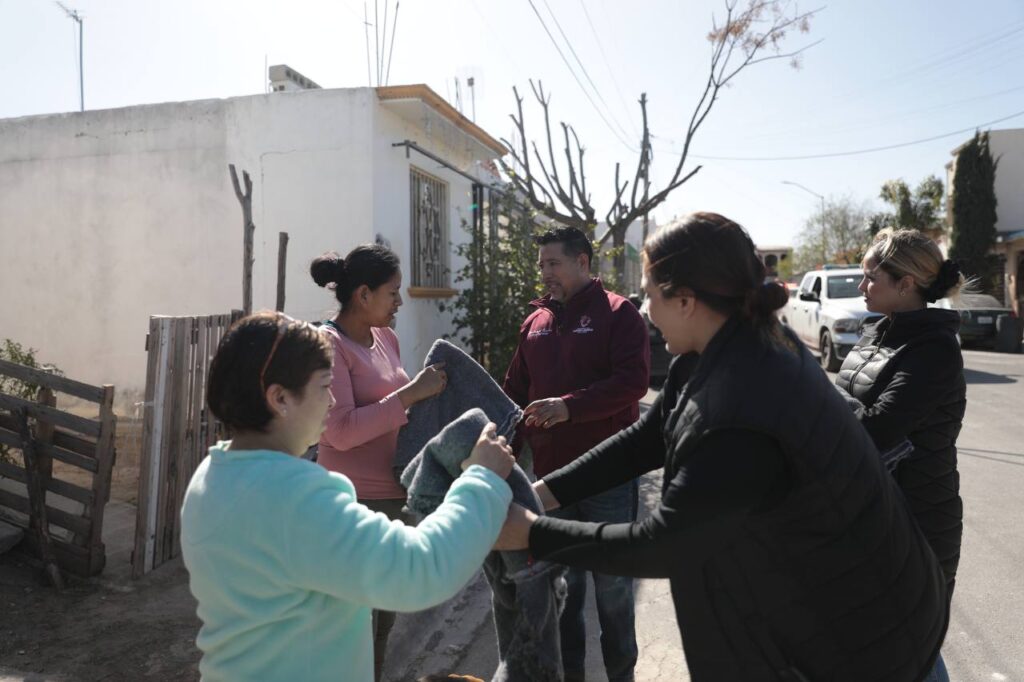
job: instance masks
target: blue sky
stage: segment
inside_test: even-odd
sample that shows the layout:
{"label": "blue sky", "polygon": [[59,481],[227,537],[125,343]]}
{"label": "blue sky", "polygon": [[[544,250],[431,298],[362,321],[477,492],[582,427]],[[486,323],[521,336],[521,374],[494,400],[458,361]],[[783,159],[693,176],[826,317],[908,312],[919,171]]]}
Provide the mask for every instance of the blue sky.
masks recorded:
{"label": "blue sky", "polygon": [[[722,97],[692,145],[694,155],[761,159],[846,152],[921,140],[1024,112],[1024,4],[1018,0],[984,0],[972,3],[949,0],[841,0],[825,6],[813,21],[810,36],[795,35],[787,47],[823,41],[805,53],[800,71],[781,61],[758,64],[740,75]],[[598,106],[594,108],[560,59],[527,0],[403,0],[400,5],[389,83],[425,83],[454,100],[454,78],[476,77],[476,121],[498,138],[511,135],[512,85],[528,94],[528,78],[540,78],[553,94],[552,116],[573,123],[587,148],[587,172],[599,212],[607,210],[616,160],[631,174],[636,158],[601,119],[596,108],[635,146],[639,94],[646,91],[655,143],[654,186],[658,188],[675,167],[675,152],[701,88],[709,50],[705,38],[713,12],[721,13],[722,0],[533,0],[569,60],[573,59],[554,22],[555,17],[597,88],[579,74]],[[264,64],[287,63],[326,88],[367,85],[366,30],[361,0],[220,1],[80,0],[66,3],[84,13],[86,105],[88,109],[262,93]],[[796,181],[827,197],[848,195],[874,204],[881,183],[900,176],[914,184],[931,172],[941,176],[950,150],[970,135],[964,134],[881,152],[815,159],[730,161],[692,158],[704,168],[655,212],[659,220],[696,210],[716,210],[742,222],[760,244],[791,243],[819,200],[782,180]],[[76,110],[78,105],[76,28],[50,0],[0,0],[0,118]],[[992,127],[1024,127],[1024,113]],[[539,136],[537,112],[528,99],[527,119]],[[463,111],[472,114],[467,93]]]}

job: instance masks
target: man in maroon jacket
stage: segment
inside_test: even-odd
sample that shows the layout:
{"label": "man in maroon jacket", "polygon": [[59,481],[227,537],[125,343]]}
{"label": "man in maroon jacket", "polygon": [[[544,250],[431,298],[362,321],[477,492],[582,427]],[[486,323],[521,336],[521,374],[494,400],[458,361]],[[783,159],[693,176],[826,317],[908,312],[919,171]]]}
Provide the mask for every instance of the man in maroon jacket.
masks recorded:
{"label": "man in maroon jacket", "polygon": [[[541,477],[573,461],[594,446],[635,422],[639,416],[639,399],[645,395],[649,385],[650,353],[647,327],[635,306],[626,298],[604,290],[600,280],[590,277],[592,246],[583,231],[568,227],[552,230],[536,238],[539,249],[539,264],[547,295],[530,303],[535,309],[522,325],[519,344],[504,381],[504,391],[524,409],[525,417],[521,434],[531,446],[535,474]],[[637,655],[634,621],[633,579],[593,573],[601,634],[601,647],[609,682],[632,681]],[[569,592],[560,624],[563,662],[567,682],[584,679],[585,631],[583,612],[587,581],[586,571],[571,570],[568,577]],[[639,497],[635,480],[551,513],[562,518],[599,523],[621,523],[635,520]]]}

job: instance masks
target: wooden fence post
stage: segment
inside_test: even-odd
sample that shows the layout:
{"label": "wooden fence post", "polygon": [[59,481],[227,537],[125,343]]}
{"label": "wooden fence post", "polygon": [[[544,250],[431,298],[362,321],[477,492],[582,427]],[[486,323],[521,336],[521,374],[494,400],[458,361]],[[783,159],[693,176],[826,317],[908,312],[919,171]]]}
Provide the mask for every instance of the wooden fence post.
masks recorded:
{"label": "wooden fence post", "polygon": [[285,296],[287,249],[289,237],[287,232],[279,232],[279,239],[277,281],[276,311],[284,311],[285,301]]}
{"label": "wooden fence post", "polygon": [[247,171],[243,171],[243,179],[245,188],[244,193],[241,189],[234,164],[228,164],[234,192],[241,206],[243,214],[243,309],[246,315],[252,313],[252,272],[254,259],[253,252],[253,239],[255,228],[252,219],[252,181]]}
{"label": "wooden fence post", "polygon": [[23,408],[16,411],[21,440],[21,447],[25,468],[27,489],[30,510],[29,527],[30,532],[35,532],[40,555],[44,566],[44,570],[52,585],[60,591],[65,585],[50,542],[49,529],[46,507],[46,488],[42,479],[33,436],[29,425],[28,412]]}

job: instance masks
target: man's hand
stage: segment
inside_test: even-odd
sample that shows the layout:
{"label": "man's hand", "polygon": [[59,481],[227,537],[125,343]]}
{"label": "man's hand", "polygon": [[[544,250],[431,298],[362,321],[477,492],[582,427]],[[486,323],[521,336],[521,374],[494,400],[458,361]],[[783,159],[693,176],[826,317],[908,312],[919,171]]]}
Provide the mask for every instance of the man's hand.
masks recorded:
{"label": "man's hand", "polygon": [[569,409],[562,398],[549,398],[534,401],[525,408],[524,413],[526,418],[525,422],[527,426],[537,426],[543,428],[549,428],[557,424],[568,421],[570,417]]}

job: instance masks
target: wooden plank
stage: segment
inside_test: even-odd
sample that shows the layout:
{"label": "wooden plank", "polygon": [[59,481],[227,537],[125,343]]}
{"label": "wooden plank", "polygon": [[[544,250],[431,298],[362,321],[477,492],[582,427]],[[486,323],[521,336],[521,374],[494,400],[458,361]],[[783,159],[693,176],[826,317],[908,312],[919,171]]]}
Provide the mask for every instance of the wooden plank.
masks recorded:
{"label": "wooden plank", "polygon": [[[59,479],[50,478],[46,483],[47,490],[63,497],[77,501],[87,505],[92,503],[93,497],[92,491]],[[0,461],[0,475],[24,484],[27,483],[27,474],[23,468]]]}
{"label": "wooden plank", "polygon": [[188,328],[186,318],[178,318],[172,321],[173,337],[172,356],[167,408],[167,436],[164,441],[162,483],[160,487],[157,551],[154,561],[154,566],[159,566],[171,558],[171,542],[173,538],[173,525],[176,514],[174,509],[177,478],[177,466],[183,444],[182,421],[182,386],[187,376],[187,365],[185,356]]}
{"label": "wooden plank", "polygon": [[93,504],[87,508],[92,522],[87,544],[91,552],[90,560],[93,565],[105,563],[102,534],[105,506],[109,499],[111,478],[116,455],[115,446],[116,418],[113,412],[113,403],[116,391],[112,385],[104,385],[104,394],[100,403],[100,420],[101,428],[96,447],[96,459],[98,467],[93,480]]}
{"label": "wooden plank", "polygon": [[26,474],[26,486],[30,512],[29,517],[30,534],[36,536],[40,557],[43,562],[44,572],[53,587],[61,591],[64,586],[64,581],[51,545],[46,500],[46,491],[40,465],[33,439],[27,410],[21,409],[17,415],[21,424],[20,431],[23,442],[22,452]]}
{"label": "wooden plank", "polygon": [[[37,464],[44,489],[47,489],[52,476],[52,458],[48,453],[37,447]],[[35,432],[35,440],[38,446],[44,446],[52,444],[53,435],[55,430],[52,424],[48,422],[37,422]],[[49,387],[41,387],[37,394],[37,403],[49,407],[56,407],[56,395]]]}
{"label": "wooden plank", "polygon": [[162,381],[164,365],[160,362],[166,347],[166,340],[162,334],[162,323],[157,319],[151,317],[147,345],[147,374],[143,408],[142,448],[140,454],[140,465],[138,485],[135,542],[132,557],[132,578],[139,578],[152,567],[151,552],[148,547],[154,532],[150,513],[154,507],[153,502],[154,492],[153,475],[159,468],[153,457],[154,449],[159,442],[160,433],[155,423],[156,414],[155,403],[158,392],[158,384]]}
{"label": "wooden plank", "polygon": [[38,368],[34,368],[4,360],[0,360],[0,375],[6,375],[33,384],[87,400],[91,402],[99,402],[102,396],[102,388],[94,386],[59,376]]}
{"label": "wooden plank", "polygon": [[186,488],[194,470],[195,452],[199,447],[196,409],[199,398],[198,392],[202,384],[200,343],[204,325],[203,318],[194,317],[189,320],[189,334],[186,353],[188,372],[182,383],[183,394],[181,400],[184,408],[182,421],[183,437],[181,454],[177,461],[176,480],[173,508],[170,557],[180,555],[180,512]]}
{"label": "wooden plank", "polygon": [[55,445],[39,445],[40,452],[52,458],[88,471],[95,473],[98,469],[98,463],[93,457],[80,454],[80,453]]}
{"label": "wooden plank", "polygon": [[[64,528],[77,534],[87,535],[89,527],[89,520],[46,505],[46,514],[48,523]],[[4,506],[21,513],[28,515],[32,514],[29,499],[7,490],[0,489],[0,506]]]}
{"label": "wooden plank", "polygon": [[158,468],[151,477],[154,486],[151,492],[153,508],[152,512],[153,532],[149,571],[162,564],[161,551],[164,515],[167,460],[167,441],[170,437],[172,426],[170,422],[170,410],[173,400],[171,385],[174,379],[176,358],[175,351],[176,328],[173,319],[168,319],[163,330],[165,348],[161,359],[164,375],[158,398],[161,411],[155,415],[155,419],[161,430],[161,437],[154,453],[154,461],[158,464]]}
{"label": "wooden plank", "polygon": [[100,422],[74,415],[46,406],[4,394],[0,394],[0,409],[15,411],[21,409],[25,409],[31,418],[52,423],[57,426],[62,426],[71,430],[91,436],[98,436],[100,431]]}
{"label": "wooden plank", "polygon": [[217,434],[215,418],[210,411],[206,399],[206,394],[208,390],[211,364],[224,332],[223,327],[211,318],[209,321],[210,327],[205,351],[204,372],[203,403],[202,438],[203,450],[200,457],[200,462],[207,454],[209,449],[216,441]]}
{"label": "wooden plank", "polygon": [[20,450],[22,443],[21,436],[15,432],[4,428],[0,428],[0,445],[6,445]]}
{"label": "wooden plank", "polygon": [[179,555],[180,525],[180,510],[185,489],[191,477],[191,468],[192,454],[190,450],[193,442],[190,436],[191,397],[195,375],[194,368],[194,334],[196,318],[188,318],[184,321],[183,328],[187,333],[184,342],[182,355],[183,361],[177,400],[176,431],[178,437],[172,483],[168,498],[166,544],[166,556],[168,560]]}
{"label": "wooden plank", "polygon": [[[98,573],[90,563],[90,556],[86,549],[52,538],[51,545],[58,564],[66,572],[82,578],[88,578]],[[38,541],[31,535],[26,535],[25,542],[31,552],[38,553]]]}
{"label": "wooden plank", "polygon": [[91,459],[95,459],[96,441],[82,438],[79,436],[57,428],[53,433],[53,444],[66,450]]}

